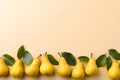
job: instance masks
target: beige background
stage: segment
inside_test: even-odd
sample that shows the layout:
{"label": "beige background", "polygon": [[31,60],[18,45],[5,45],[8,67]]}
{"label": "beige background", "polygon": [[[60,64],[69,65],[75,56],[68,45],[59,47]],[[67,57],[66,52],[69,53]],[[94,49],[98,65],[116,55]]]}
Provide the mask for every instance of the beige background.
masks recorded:
{"label": "beige background", "polygon": [[[94,53],[94,57],[96,57],[97,58],[100,54],[107,53],[108,49],[113,48],[114,48],[120,51],[120,0],[18,0],[0,0],[0,56],[1,56],[6,53],[12,55],[16,58],[17,49],[22,45],[24,45],[31,53],[34,57],[38,56],[40,53],[44,53],[46,51],[58,57],[57,52],[66,51],[73,53],[76,57],[81,55],[85,55],[89,56],[90,52]],[[106,73],[106,69],[104,68],[100,68],[100,71],[98,76],[97,76],[86,78],[86,80],[99,80],[103,79],[105,80],[109,80]],[[52,77],[47,77],[42,76],[38,79],[40,80],[52,80],[71,80],[73,79],[58,77],[60,76],[56,75]],[[5,80],[12,80],[15,78],[9,77],[7,78],[0,78],[0,79]],[[26,79],[30,79],[32,80],[34,78],[25,77],[24,80]]]}

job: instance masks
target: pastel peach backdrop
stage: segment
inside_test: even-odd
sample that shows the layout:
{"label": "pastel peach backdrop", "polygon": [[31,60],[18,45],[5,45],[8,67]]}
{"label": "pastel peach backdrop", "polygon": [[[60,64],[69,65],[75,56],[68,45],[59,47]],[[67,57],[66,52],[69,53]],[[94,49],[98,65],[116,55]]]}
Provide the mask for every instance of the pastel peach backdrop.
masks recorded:
{"label": "pastel peach backdrop", "polygon": [[[107,53],[108,49],[113,48],[114,48],[120,51],[120,0],[0,0],[0,56],[1,56],[6,53],[7,53],[17,58],[16,55],[18,49],[21,45],[25,45],[26,49],[30,51],[34,58],[35,57],[37,56],[41,53],[47,52],[59,58],[57,54],[57,52],[67,51],[72,53],[77,57],[81,55],[84,55],[89,56],[91,52],[93,53],[95,58],[104,53]],[[103,79],[105,80],[109,80],[106,73],[106,69],[105,68],[101,68],[100,67],[98,76],[88,77],[84,80],[99,80]],[[59,77],[56,73],[56,75],[50,77],[42,76],[39,77],[39,80],[71,80],[75,80],[70,78],[65,78]],[[12,77],[9,77],[5,78],[0,78],[2,80],[16,80],[16,79]],[[27,79],[32,80],[38,80],[36,77],[36,79],[28,77],[26,77],[22,79],[25,80]]]}

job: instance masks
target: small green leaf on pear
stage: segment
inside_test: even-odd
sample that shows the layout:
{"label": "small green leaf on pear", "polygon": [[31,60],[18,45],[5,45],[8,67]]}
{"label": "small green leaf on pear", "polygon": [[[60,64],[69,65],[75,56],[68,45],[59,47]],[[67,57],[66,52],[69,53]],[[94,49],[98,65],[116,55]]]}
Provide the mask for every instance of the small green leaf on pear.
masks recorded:
{"label": "small green leaf on pear", "polygon": [[50,54],[47,54],[47,56],[51,64],[56,65],[58,65],[58,61]]}
{"label": "small green leaf on pear", "polygon": [[89,57],[85,56],[80,56],[78,57],[79,61],[84,62],[88,62],[89,61]]}
{"label": "small green leaf on pear", "polygon": [[96,61],[96,63],[98,67],[102,67],[106,62],[107,57],[104,53],[103,55],[99,56]]}
{"label": "small green leaf on pear", "polygon": [[26,63],[24,64],[28,66],[32,63],[33,59],[31,54],[27,51],[26,50],[23,56],[23,62]]}
{"label": "small green leaf on pear", "polygon": [[20,60],[23,56],[25,51],[25,50],[23,45],[18,49],[17,56]]}
{"label": "small green leaf on pear", "polygon": [[107,70],[109,70],[109,68],[110,68],[112,64],[112,60],[110,56],[106,59]]}
{"label": "small green leaf on pear", "polygon": [[73,57],[72,53],[68,52],[62,52],[62,55],[66,60],[69,65],[74,66],[76,64],[76,60],[74,56]]}
{"label": "small green leaf on pear", "polygon": [[11,56],[7,54],[4,54],[3,57],[4,60],[7,65],[11,66],[15,63],[15,59]]}
{"label": "small green leaf on pear", "polygon": [[120,60],[120,54],[117,50],[113,49],[111,49],[110,48],[109,53],[111,56],[112,57],[117,60]]}

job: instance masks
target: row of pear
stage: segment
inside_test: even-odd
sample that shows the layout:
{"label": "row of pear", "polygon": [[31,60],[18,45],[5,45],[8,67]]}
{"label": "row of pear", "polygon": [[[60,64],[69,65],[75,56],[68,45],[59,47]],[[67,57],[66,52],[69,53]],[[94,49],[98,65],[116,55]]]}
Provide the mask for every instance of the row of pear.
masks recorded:
{"label": "row of pear", "polygon": [[[54,67],[52,62],[54,62],[55,62],[55,59],[51,56],[49,56],[53,58],[49,59],[48,54],[46,53],[37,57],[33,59],[30,53],[25,49],[23,45],[18,49],[17,58],[18,56],[18,60],[16,60],[12,57],[10,55],[6,54],[3,55],[3,58],[0,58],[0,76],[7,76],[9,74],[14,77],[16,77],[20,78],[24,77],[24,73],[25,74],[32,77],[36,77],[40,75],[52,75],[56,72],[59,74],[58,75],[65,77],[70,77],[75,78],[84,79],[86,75],[89,76],[90,76],[94,75],[98,73],[99,67],[102,67],[106,62],[107,66],[107,72],[108,76],[112,79],[115,79],[120,78],[120,69],[118,60],[120,60],[120,55],[118,51],[114,49],[110,49],[109,52],[110,55],[108,56],[106,56],[106,54],[99,56],[96,60],[91,53],[91,57],[89,58],[85,56],[79,57],[82,60],[78,60],[76,64],[75,62],[77,61],[74,61],[75,59],[73,55],[69,53],[64,53],[64,55],[63,57],[63,53],[58,53],[60,57],[60,58],[57,65],[57,71],[56,71],[55,71]],[[73,67],[69,64],[66,58],[66,57],[71,61],[70,64],[73,61],[75,63]],[[113,61],[112,60],[111,56],[117,60]],[[87,63],[85,66],[83,62],[86,61],[87,59]],[[51,62],[50,60],[52,60],[53,61]]]}
{"label": "row of pear", "polygon": [[[50,62],[48,59],[47,54],[43,55],[42,55],[41,59],[38,57],[33,59],[32,63],[28,66],[24,66],[23,63],[24,62],[20,59],[16,60],[14,65],[9,67],[6,64],[3,58],[0,58],[0,76],[7,76],[8,74],[8,72],[11,76],[21,78],[24,76],[24,73],[29,76],[34,77],[36,77],[40,75],[38,74],[45,75],[53,75],[55,71],[54,67]],[[84,68],[83,62],[79,61],[72,69],[70,65],[69,65],[64,57],[60,56],[59,63],[57,67],[57,71],[58,75],[65,77],[67,77],[71,76],[73,78],[77,78],[84,79],[85,77],[85,75],[92,76],[90,75],[94,75],[98,73],[98,68],[96,64],[96,59],[92,57],[89,60],[89,61],[85,67]],[[114,61],[112,64],[111,68],[108,71],[108,76],[113,79],[115,79],[120,78],[120,70],[118,61]],[[61,55],[60,53],[59,55]]]}

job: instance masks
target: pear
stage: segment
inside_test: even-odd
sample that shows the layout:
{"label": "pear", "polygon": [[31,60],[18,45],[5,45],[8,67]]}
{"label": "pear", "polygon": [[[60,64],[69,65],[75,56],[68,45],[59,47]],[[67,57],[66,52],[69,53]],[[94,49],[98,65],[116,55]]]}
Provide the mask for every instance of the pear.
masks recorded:
{"label": "pear", "polygon": [[32,62],[29,66],[25,66],[25,73],[29,76],[33,77],[37,77],[39,74],[40,61],[39,57],[35,58],[34,58]]}
{"label": "pear", "polygon": [[5,62],[1,57],[0,60],[0,76],[4,76],[8,75],[8,70],[9,72],[8,67],[5,63]]}
{"label": "pear", "polygon": [[72,69],[71,68],[63,56],[62,57],[60,53],[58,53],[60,56],[59,62],[57,70],[57,73],[61,76],[66,77],[70,76]]}
{"label": "pear", "polygon": [[113,61],[113,62],[110,68],[107,73],[108,73],[108,76],[112,79],[118,79],[120,76],[120,72],[119,63],[117,61]]}
{"label": "pear", "polygon": [[92,57],[92,53],[91,55],[91,58],[89,60],[87,66],[86,64],[85,73],[89,76],[99,73],[98,72],[98,67],[97,67],[95,58]]}
{"label": "pear", "polygon": [[71,77],[72,75],[72,79],[73,78],[79,79],[78,78],[82,79],[86,76],[85,75],[83,64],[82,62],[77,62],[77,63],[73,69],[72,72]]}
{"label": "pear", "polygon": [[23,65],[22,60],[18,59],[19,60],[15,60],[17,61],[13,64],[14,65],[10,67],[10,75],[15,77],[19,77],[19,78],[23,77],[24,73],[24,69]]}
{"label": "pear", "polygon": [[43,54],[42,56],[40,68],[40,73],[43,75],[52,75],[54,72],[54,67],[53,66],[48,59],[47,55],[47,51],[44,56]]}

